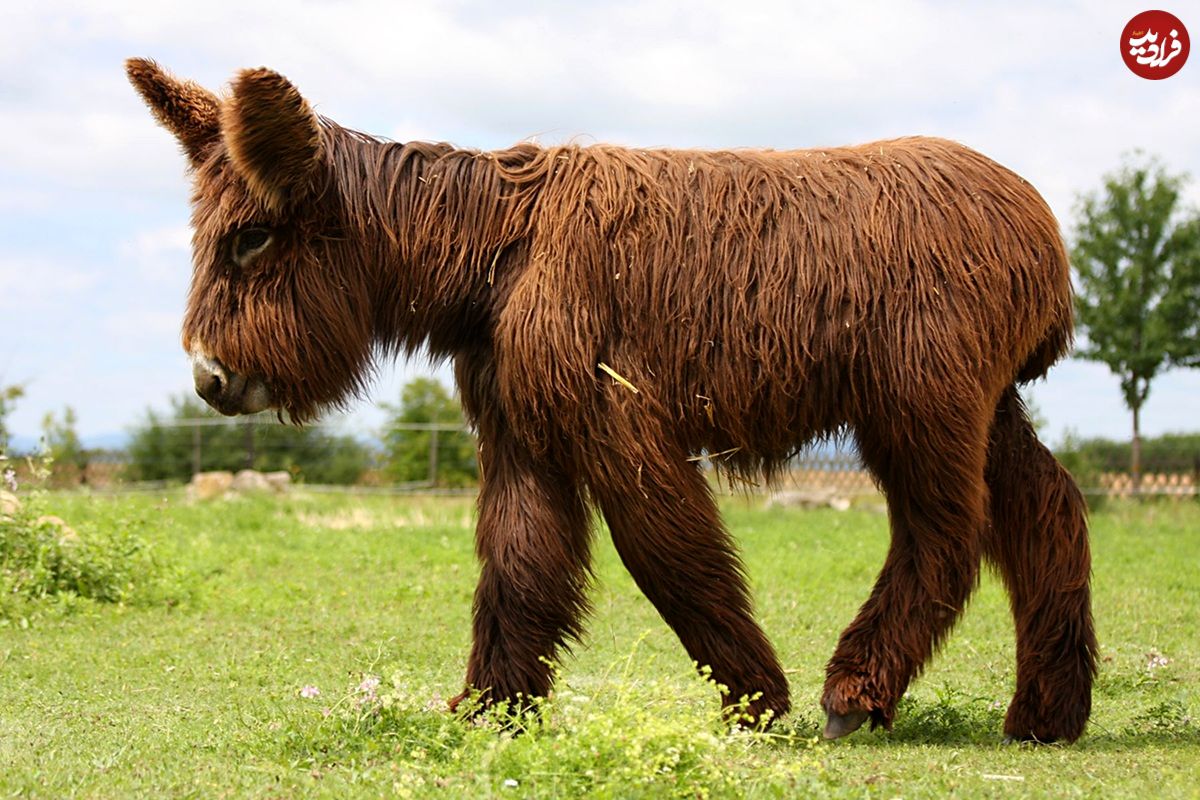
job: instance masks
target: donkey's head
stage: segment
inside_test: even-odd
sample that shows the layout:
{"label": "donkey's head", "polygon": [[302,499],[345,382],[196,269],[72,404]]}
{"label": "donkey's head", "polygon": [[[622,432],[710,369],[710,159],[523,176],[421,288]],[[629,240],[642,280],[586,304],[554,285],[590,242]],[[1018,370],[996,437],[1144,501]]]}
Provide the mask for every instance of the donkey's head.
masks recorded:
{"label": "donkey's head", "polygon": [[268,69],[245,70],[237,76],[228,95],[222,98],[191,82],[175,79],[149,60],[132,59],[127,62],[128,76],[159,122],[179,139],[194,177],[193,212],[193,275],[183,327],[183,346],[192,359],[196,390],[215,409],[230,416],[275,408],[301,421],[342,400],[359,388],[370,363],[372,343],[372,303],[364,257],[346,242],[344,212],[332,175],[329,124],[320,119],[290,82]]}

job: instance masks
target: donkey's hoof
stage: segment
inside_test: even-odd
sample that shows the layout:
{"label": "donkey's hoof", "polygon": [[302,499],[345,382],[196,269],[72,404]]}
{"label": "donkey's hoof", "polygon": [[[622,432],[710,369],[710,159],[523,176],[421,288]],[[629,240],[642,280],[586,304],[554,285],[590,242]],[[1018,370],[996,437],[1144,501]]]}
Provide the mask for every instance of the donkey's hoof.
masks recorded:
{"label": "donkey's hoof", "polygon": [[856,731],[870,716],[868,711],[851,711],[844,715],[831,712],[827,712],[827,720],[823,733],[824,739],[831,740],[840,738]]}

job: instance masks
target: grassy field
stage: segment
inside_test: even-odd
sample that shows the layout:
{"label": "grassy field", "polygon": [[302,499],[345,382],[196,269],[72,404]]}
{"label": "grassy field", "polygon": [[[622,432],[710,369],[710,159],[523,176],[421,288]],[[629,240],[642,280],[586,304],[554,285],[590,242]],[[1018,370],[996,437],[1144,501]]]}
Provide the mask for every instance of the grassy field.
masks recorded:
{"label": "grassy field", "polygon": [[948,646],[909,690],[892,733],[863,731],[835,744],[820,741],[818,700],[825,661],[874,580],[887,544],[886,517],[868,512],[762,510],[749,500],[728,500],[726,510],[755,584],[759,614],[790,675],[795,711],[766,735],[729,731],[720,724],[715,690],[693,675],[682,648],[631,583],[603,534],[598,539],[594,614],[587,643],[561,664],[558,689],[543,709],[544,721],[519,737],[444,714],[444,698],[459,691],[468,648],[470,605],[476,569],[472,553],[472,504],[465,499],[307,497],[246,499],[194,505],[172,495],[118,499],[48,496],[41,505],[72,523],[84,538],[95,532],[131,531],[153,545],[154,562],[167,565],[155,592],[131,603],[41,602],[12,606],[0,625],[0,797],[378,797],[382,796],[615,797],[1200,797],[1200,509],[1195,504],[1113,507],[1093,514],[1095,610],[1103,656],[1090,729],[1076,746],[1002,746],[1000,728],[1013,683],[1013,637],[1005,598],[995,578],[988,574]]}

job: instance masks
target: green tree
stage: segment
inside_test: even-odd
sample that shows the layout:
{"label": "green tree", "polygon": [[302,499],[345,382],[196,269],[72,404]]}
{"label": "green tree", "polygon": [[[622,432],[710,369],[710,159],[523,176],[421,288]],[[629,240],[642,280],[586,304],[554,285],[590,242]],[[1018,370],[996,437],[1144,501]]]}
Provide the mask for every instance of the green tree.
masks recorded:
{"label": "green tree", "polygon": [[7,386],[0,385],[0,454],[6,453],[8,446],[9,433],[6,426],[6,417],[13,409],[16,403],[24,394],[24,386],[14,384]]}
{"label": "green tree", "polygon": [[[474,483],[478,480],[474,438],[467,432],[459,403],[440,382],[432,378],[423,377],[412,380],[403,387],[399,406],[384,406],[389,415],[385,425],[384,442],[387,474],[395,480],[402,482],[428,482],[442,486],[462,486]],[[438,424],[443,429],[435,430],[411,427]]]}
{"label": "green tree", "polygon": [[230,419],[219,416],[199,400],[186,394],[171,398],[169,412],[148,410],[144,419],[132,430],[127,452],[129,461],[128,476],[135,480],[189,480],[194,471],[255,469],[263,471],[287,470],[301,480],[317,484],[348,484],[356,482],[373,460],[368,446],[347,435],[332,434],[323,428],[282,425],[269,415]]}
{"label": "green tree", "polygon": [[60,421],[53,412],[48,412],[43,419],[44,450],[53,461],[54,476],[58,483],[69,484],[85,482],[89,455],[83,447],[76,430],[77,417],[72,407],[66,406]]}
{"label": "green tree", "polygon": [[1141,477],[1141,412],[1155,377],[1174,366],[1200,366],[1200,215],[1183,210],[1179,199],[1187,177],[1168,174],[1159,162],[1137,157],[1104,178],[1103,190],[1080,198],[1073,238],[1072,261],[1078,279],[1076,301],[1079,326],[1086,338],[1076,355],[1105,363],[1118,376],[1125,404],[1133,414],[1130,465],[1135,481]]}

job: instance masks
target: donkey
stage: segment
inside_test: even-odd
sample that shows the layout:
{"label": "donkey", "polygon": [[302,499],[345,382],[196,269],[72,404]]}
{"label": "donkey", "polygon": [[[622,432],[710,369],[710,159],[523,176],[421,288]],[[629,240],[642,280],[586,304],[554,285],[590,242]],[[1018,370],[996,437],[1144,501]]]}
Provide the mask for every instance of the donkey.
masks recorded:
{"label": "donkey", "polygon": [[808,441],[847,430],[888,498],[892,543],[876,585],[829,660],[822,702],[829,739],[845,735],[867,722],[890,729],[899,698],[951,629],[976,584],[983,557],[997,567],[1010,593],[1017,638],[1017,681],[1004,728],[1013,740],[1076,740],[1088,719],[1097,648],[1091,619],[1086,509],[1073,480],[1036,437],[1016,387],[1041,376],[1071,345],[1073,312],[1068,263],[1055,219],[1039,194],[1020,177],[964,146],[928,137],[830,149],[713,151],[521,144],[493,152],[378,140],[318,116],[288,79],[266,68],[241,71],[224,97],[169,75],[150,60],[130,59],[127,74],[157,120],[179,139],[193,175],[194,272],[181,334],[200,396],[225,415],[272,409],[302,422],[363,392],[374,359],[427,349],[435,358],[453,360],[460,401],[477,433],[481,471],[476,549],[481,566],[465,692],[520,703],[550,692],[550,661],[582,636],[589,582],[590,505],[602,511],[623,564],[696,662],[729,690],[726,702],[762,723],[789,711],[785,672],[754,617],[742,565],[694,455],[717,454],[731,477],[772,476]]}

